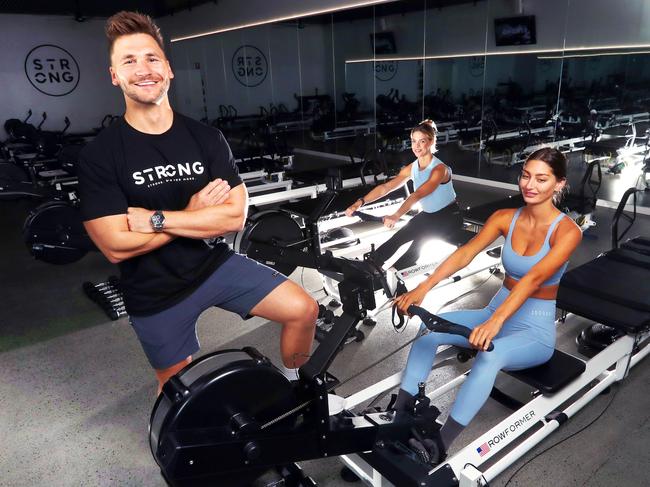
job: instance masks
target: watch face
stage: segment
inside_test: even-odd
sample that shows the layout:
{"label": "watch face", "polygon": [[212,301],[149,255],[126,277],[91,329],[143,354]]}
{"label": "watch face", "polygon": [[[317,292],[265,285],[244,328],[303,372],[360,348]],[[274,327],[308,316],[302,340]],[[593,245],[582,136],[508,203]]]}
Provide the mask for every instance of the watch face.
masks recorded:
{"label": "watch face", "polygon": [[151,222],[154,229],[162,229],[162,228],[164,221],[164,217],[162,213],[160,212],[155,212],[151,217]]}

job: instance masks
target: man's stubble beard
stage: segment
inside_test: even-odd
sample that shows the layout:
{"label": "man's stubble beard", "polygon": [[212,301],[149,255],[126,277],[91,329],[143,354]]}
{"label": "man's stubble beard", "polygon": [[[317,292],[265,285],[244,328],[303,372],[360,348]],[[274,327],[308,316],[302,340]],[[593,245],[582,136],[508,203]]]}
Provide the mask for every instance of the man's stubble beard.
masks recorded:
{"label": "man's stubble beard", "polygon": [[132,89],[129,83],[122,77],[118,75],[119,85],[125,95],[132,100],[140,104],[153,105],[160,105],[165,98],[169,90],[171,80],[169,77],[163,78],[160,91],[156,97],[152,100],[142,98],[137,95],[137,88]]}

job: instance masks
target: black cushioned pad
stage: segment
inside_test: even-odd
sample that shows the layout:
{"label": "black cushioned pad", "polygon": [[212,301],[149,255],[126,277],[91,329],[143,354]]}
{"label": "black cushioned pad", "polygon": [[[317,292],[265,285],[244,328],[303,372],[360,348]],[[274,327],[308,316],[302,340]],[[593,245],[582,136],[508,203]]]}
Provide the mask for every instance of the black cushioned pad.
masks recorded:
{"label": "black cushioned pad", "polygon": [[557,301],[557,307],[588,319],[597,322],[619,329],[627,333],[633,334],[644,330],[650,328],[650,312],[633,309],[617,303],[604,300],[593,294],[561,285],[558,292]]}
{"label": "black cushioned pad", "polygon": [[[615,261],[629,264],[634,266],[638,266],[646,270],[650,270],[650,253],[648,254],[640,253],[634,250],[627,248],[621,248],[610,251],[607,255],[607,258]],[[650,301],[650,296],[648,296],[648,300]]]}
{"label": "black cushioned pad", "polygon": [[560,286],[560,294],[563,289],[568,288],[581,291],[589,294],[596,298],[637,310],[650,313],[650,271],[638,265],[634,265],[611,258],[606,254],[569,271],[563,276]]}
{"label": "black cushioned pad", "polygon": [[553,355],[549,361],[538,366],[519,371],[507,371],[508,374],[534,387],[545,394],[551,394],[564,387],[585,371],[585,363],[581,360],[556,349]]}
{"label": "black cushioned pad", "polygon": [[650,249],[650,238],[640,237],[642,236],[637,236],[627,241],[633,243],[634,243],[645,246],[649,249]]}
{"label": "black cushioned pad", "polygon": [[472,207],[463,211],[463,217],[466,222],[473,224],[483,225],[492,214],[498,210],[508,208],[518,208],[525,205],[522,194],[516,194],[499,200]]}
{"label": "black cushioned pad", "polygon": [[645,238],[641,237],[636,237],[632,239],[625,242],[621,244],[621,248],[631,250],[641,254],[650,255],[650,239]]}
{"label": "black cushioned pad", "polygon": [[585,143],[585,150],[597,155],[607,155],[611,153],[614,153],[625,145],[628,139],[623,136],[619,136],[621,137],[616,137],[607,139],[603,139],[599,141],[595,142],[589,142]]}

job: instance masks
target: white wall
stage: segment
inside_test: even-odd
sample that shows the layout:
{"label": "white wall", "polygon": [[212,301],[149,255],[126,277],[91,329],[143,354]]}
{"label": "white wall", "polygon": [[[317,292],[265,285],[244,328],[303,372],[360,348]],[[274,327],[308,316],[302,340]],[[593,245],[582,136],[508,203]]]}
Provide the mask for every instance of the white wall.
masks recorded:
{"label": "white wall", "polygon": [[[63,129],[65,115],[71,119],[70,132],[83,132],[98,126],[105,114],[120,114],[123,110],[122,93],[111,85],[108,70],[108,57],[103,28],[104,20],[91,20],[80,23],[69,17],[57,16],[0,15],[0,88],[0,118],[2,123],[9,118],[23,119],[30,108],[34,113],[29,122],[39,123],[43,111],[47,112],[47,119],[42,128],[46,130]],[[73,91],[63,96],[50,96],[39,91],[30,84],[25,71],[25,61],[28,54],[34,47],[43,44],[52,44],[67,50],[79,64],[79,83]]]}

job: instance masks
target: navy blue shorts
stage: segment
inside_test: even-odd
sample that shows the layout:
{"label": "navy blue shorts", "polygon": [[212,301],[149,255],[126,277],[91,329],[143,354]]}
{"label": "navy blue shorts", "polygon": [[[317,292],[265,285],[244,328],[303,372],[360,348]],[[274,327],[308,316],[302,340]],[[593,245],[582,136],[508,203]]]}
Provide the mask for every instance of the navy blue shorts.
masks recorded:
{"label": "navy blue shorts", "polygon": [[171,307],[153,315],[145,316],[131,316],[131,323],[140,341],[148,360],[155,369],[164,369],[182,361],[199,350],[200,346],[196,331],[196,323],[200,313],[213,306],[239,314],[243,318],[247,317],[252,309],[279,285],[288,280],[285,276],[271,268],[239,254],[233,254],[207,279],[188,297]]}

